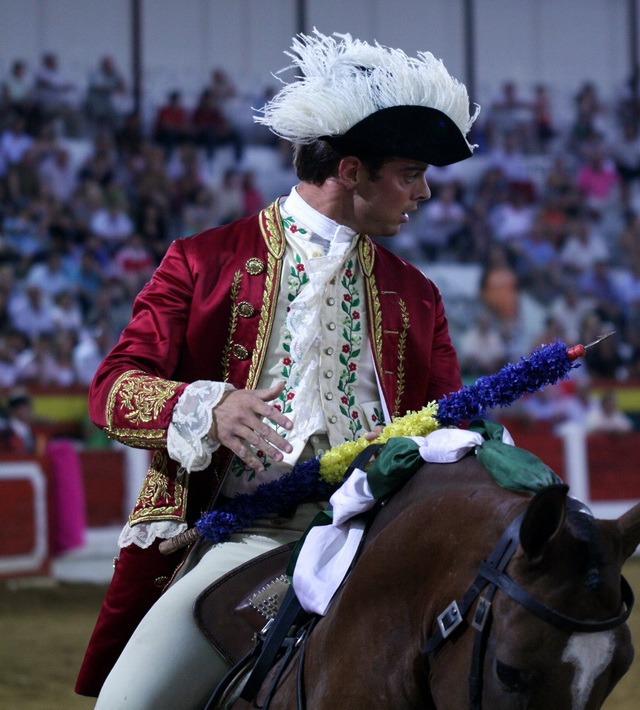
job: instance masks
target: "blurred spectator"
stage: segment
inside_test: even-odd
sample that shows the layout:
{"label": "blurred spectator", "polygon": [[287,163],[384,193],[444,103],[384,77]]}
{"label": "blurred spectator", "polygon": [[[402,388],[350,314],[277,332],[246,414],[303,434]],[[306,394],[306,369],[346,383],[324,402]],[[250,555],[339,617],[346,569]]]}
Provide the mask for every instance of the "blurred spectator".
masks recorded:
{"label": "blurred spectator", "polygon": [[200,186],[194,193],[191,200],[186,203],[183,210],[183,230],[186,235],[198,233],[218,224],[219,220],[214,193],[208,188],[204,186]]}
{"label": "blurred spectator", "polygon": [[57,367],[55,353],[55,341],[53,332],[44,332],[31,337],[31,344],[17,355],[16,360],[17,382],[25,384],[48,386],[56,384],[57,380]]}
{"label": "blurred spectator", "polygon": [[616,394],[614,390],[607,389],[602,394],[596,404],[589,412],[585,420],[585,425],[588,433],[601,432],[616,434],[621,434],[629,432],[633,430],[633,421],[619,408]]}
{"label": "blurred spectator", "polygon": [[70,153],[66,150],[61,148],[53,155],[40,162],[39,169],[39,175],[42,184],[46,186],[53,196],[58,200],[62,202],[68,202],[71,198],[77,187],[78,183],[77,172],[71,160]]}
{"label": "blurred spectator", "polygon": [[502,86],[500,95],[491,103],[489,110],[489,116],[485,127],[490,147],[495,148],[499,143],[501,138],[508,134],[512,136],[518,147],[522,149],[529,144],[532,118],[532,104],[520,98],[517,84],[513,81],[507,81]]}
{"label": "blurred spectator", "polygon": [[25,153],[33,147],[34,141],[33,137],[26,132],[27,127],[26,120],[22,115],[14,115],[11,120],[8,127],[4,130],[0,136],[0,178],[6,175],[10,167],[16,165],[22,160]]}
{"label": "blurred spectator", "polygon": [[576,287],[570,284],[563,288],[550,304],[548,311],[549,315],[557,321],[561,323],[568,345],[580,343],[581,329],[585,318],[593,309],[593,299],[581,295]]}
{"label": "blurred spectator", "polygon": [[506,250],[501,245],[494,245],[491,250],[481,279],[480,292],[482,302],[497,316],[500,321],[512,322],[517,318],[519,307],[519,292],[518,279],[515,271],[509,262]]}
{"label": "blurred spectator", "polygon": [[514,134],[508,133],[503,136],[501,143],[489,150],[488,159],[490,166],[501,170],[509,188],[513,188],[523,195],[526,202],[531,203],[535,199],[536,193],[535,186],[531,178],[525,153]]}
{"label": "blurred spectator", "polygon": [[247,216],[257,213],[266,206],[266,201],[256,182],[256,177],[254,171],[248,170],[243,173],[242,180],[242,188],[244,204],[244,214]]}
{"label": "blurred spectator", "polygon": [[73,292],[69,290],[62,290],[55,296],[52,308],[52,317],[54,325],[58,331],[69,331],[76,334],[80,332],[83,326],[83,316],[82,311]]}
{"label": "blurred spectator", "polygon": [[44,261],[36,262],[29,270],[26,275],[25,284],[29,287],[34,286],[38,288],[43,295],[53,299],[59,294],[64,291],[72,291],[74,287],[72,270],[64,261],[62,253],[58,251],[50,251],[46,256]]}
{"label": "blurred spectator", "polygon": [[214,194],[219,213],[219,224],[225,224],[244,216],[244,201],[240,174],[235,168],[229,168],[224,173],[222,182],[216,189]]}
{"label": "blurred spectator", "polygon": [[552,115],[551,107],[551,103],[548,90],[544,84],[539,84],[534,87],[534,97],[532,105],[533,137],[535,150],[543,154],[548,152],[550,145],[557,134]]}
{"label": "blurred spectator", "polygon": [[621,352],[620,345],[620,334],[616,332],[614,324],[604,321],[596,312],[588,315],[584,322],[581,342],[586,344],[593,342],[603,335],[613,332],[615,333],[601,342],[595,347],[589,348],[583,361],[587,371],[591,378],[616,379],[623,379],[627,376],[626,361]]}
{"label": "blurred spectator", "polygon": [[73,351],[73,364],[79,383],[88,386],[91,382],[98,367],[115,342],[103,324],[98,324],[91,329],[85,329],[81,335],[79,340]]}
{"label": "blurred spectator", "polygon": [[111,56],[107,55],[101,58],[98,65],[90,72],[86,97],[86,110],[89,120],[95,125],[103,126],[112,129],[117,126],[122,112],[118,100],[124,98],[126,94],[126,84],[124,79]]}
{"label": "blurred spectator", "polygon": [[191,118],[196,143],[205,149],[207,157],[211,160],[219,146],[232,145],[236,163],[240,163],[243,157],[244,149],[244,141],[239,131],[225,114],[222,97],[218,97],[213,88],[205,88],[201,93]]}
{"label": "blurred spectator", "polygon": [[632,189],[640,180],[640,130],[638,124],[634,122],[623,125],[621,139],[613,145],[611,156],[615,164],[616,170],[620,178],[622,206],[628,210],[632,205]]}
{"label": "blurred spectator", "polygon": [[592,268],[596,262],[608,260],[609,252],[605,241],[598,231],[595,222],[582,214],[568,225],[568,235],[564,244],[559,253],[559,261],[561,266],[570,273],[578,277],[586,271]]}
{"label": "blurred spectator", "polygon": [[98,209],[92,216],[89,223],[89,228],[91,232],[101,238],[107,245],[110,249],[114,249],[119,244],[123,242],[133,234],[134,230],[134,225],[129,215],[121,201],[115,196],[111,196],[107,198],[105,206]]}
{"label": "blurred spectator", "polygon": [[535,208],[530,202],[526,191],[518,186],[513,185],[509,188],[507,200],[490,211],[490,219],[494,235],[497,240],[508,246],[517,244],[532,228],[535,218]]}
{"label": "blurred spectator", "polygon": [[164,149],[167,155],[171,155],[175,147],[185,142],[193,141],[193,131],[188,111],[182,102],[182,95],[180,91],[175,90],[170,92],[165,103],[160,106],[156,114],[153,133],[155,139]]}
{"label": "blurred spectator", "polygon": [[14,328],[32,338],[44,333],[51,333],[54,329],[52,307],[49,299],[37,284],[29,284],[23,291],[16,294],[11,300],[9,306],[9,311]]}
{"label": "blurred spectator", "polygon": [[17,113],[25,117],[30,115],[33,108],[32,81],[29,76],[27,63],[22,59],[15,59],[11,64],[9,72],[2,82],[0,98],[2,110],[8,113]]}
{"label": "blurred spectator", "polygon": [[507,362],[507,353],[505,344],[498,329],[494,326],[491,314],[484,310],[463,336],[459,353],[460,364],[462,372],[470,375],[477,376],[493,374]]}
{"label": "blurred spectator", "polygon": [[617,195],[617,190],[621,181],[614,162],[608,154],[603,144],[595,143],[584,151],[585,160],[578,170],[576,177],[576,185],[585,197],[587,206],[596,213],[600,214],[608,207],[612,205]]}
{"label": "blurred spectator", "polygon": [[128,239],[125,244],[118,248],[113,258],[112,275],[126,283],[133,293],[137,293],[148,280],[157,264],[153,254],[145,245],[139,234],[133,233]]}
{"label": "blurred spectator", "polygon": [[594,303],[594,309],[603,320],[612,322],[619,331],[624,326],[624,303],[622,294],[611,271],[609,264],[606,260],[597,260],[590,269],[585,270],[578,281],[577,286],[581,296],[591,297]]}
{"label": "blurred spectator", "polygon": [[36,71],[34,79],[34,94],[37,104],[43,112],[45,120],[59,122],[64,134],[71,137],[79,137],[81,128],[81,118],[79,108],[79,98],[76,85],[70,81],[60,67],[57,55],[51,51],[42,55],[40,64]]}
{"label": "blurred spectator", "polygon": [[26,390],[20,389],[10,391],[7,401],[8,424],[11,434],[9,448],[10,451],[20,453],[36,453],[36,436],[33,427],[34,416],[31,398]]}
{"label": "blurred spectator", "polygon": [[466,209],[456,198],[456,187],[454,183],[442,185],[431,199],[420,205],[416,216],[412,220],[411,225],[423,258],[432,261],[438,260],[451,251],[461,255],[465,252],[469,253],[470,239]]}
{"label": "blurred spectator", "polygon": [[602,140],[606,134],[606,125],[607,109],[601,100],[596,86],[590,82],[586,82],[580,88],[574,99],[574,118],[570,130],[568,147],[575,152],[579,153],[583,147],[588,145],[595,141]]}

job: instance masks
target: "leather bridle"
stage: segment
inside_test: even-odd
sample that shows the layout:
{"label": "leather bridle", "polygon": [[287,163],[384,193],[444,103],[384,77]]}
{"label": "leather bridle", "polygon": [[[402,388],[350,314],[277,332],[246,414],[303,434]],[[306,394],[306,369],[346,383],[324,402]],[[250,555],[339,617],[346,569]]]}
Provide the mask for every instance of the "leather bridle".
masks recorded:
{"label": "leather bridle", "polygon": [[[626,579],[621,576],[622,611],[614,617],[599,621],[580,620],[558,612],[530,594],[504,571],[517,549],[520,541],[520,529],[524,512],[511,522],[487,559],[480,563],[477,577],[459,602],[454,600],[437,616],[438,628],[428,640],[421,653],[432,664],[439,651],[458,627],[466,628],[465,618],[477,599],[477,603],[469,624],[476,630],[474,641],[469,679],[470,710],[480,710],[482,703],[482,683],[485,655],[491,620],[491,606],[495,592],[500,589],[531,613],[555,627],[568,632],[590,633],[609,630],[620,626],[629,618],[634,602],[634,595]],[[567,504],[569,509],[584,511],[584,507],[577,501],[568,497]]]}

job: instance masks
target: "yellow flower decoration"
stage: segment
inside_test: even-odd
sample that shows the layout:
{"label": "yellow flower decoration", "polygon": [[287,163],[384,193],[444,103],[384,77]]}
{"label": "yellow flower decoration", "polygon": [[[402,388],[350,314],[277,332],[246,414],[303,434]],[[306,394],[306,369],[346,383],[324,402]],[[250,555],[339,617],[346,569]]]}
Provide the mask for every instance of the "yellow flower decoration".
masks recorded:
{"label": "yellow flower decoration", "polygon": [[320,459],[320,476],[329,483],[334,484],[340,481],[352,460],[371,443],[385,443],[390,437],[411,436],[424,436],[441,427],[436,418],[438,407],[437,402],[431,402],[417,412],[409,412],[405,415],[394,420],[384,428],[381,434],[374,441],[367,441],[363,435],[354,441],[347,441],[327,451]]}

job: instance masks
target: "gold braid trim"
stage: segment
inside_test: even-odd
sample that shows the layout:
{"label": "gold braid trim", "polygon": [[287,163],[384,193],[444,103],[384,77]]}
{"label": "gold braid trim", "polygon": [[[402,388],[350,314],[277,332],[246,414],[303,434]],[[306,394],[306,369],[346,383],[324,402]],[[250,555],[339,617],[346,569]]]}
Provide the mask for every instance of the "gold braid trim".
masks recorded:
{"label": "gold braid trim", "polygon": [[266,355],[266,349],[272,331],[276,307],[277,294],[280,284],[285,243],[284,232],[277,201],[261,212],[260,220],[260,228],[268,248],[268,252],[265,284],[260,319],[258,325],[256,341],[252,356],[252,360],[247,380],[247,387],[252,388],[256,386]]}
{"label": "gold braid trim", "polygon": [[[123,417],[134,425],[147,424],[156,419],[168,400],[173,396],[182,383],[153,376],[137,370],[130,370],[119,376],[110,391],[107,402],[106,413],[107,425],[104,430],[107,436],[134,446],[157,448],[163,446],[166,439],[166,429],[154,429],[114,427],[114,418],[116,407],[124,413]],[[151,440],[159,440],[154,445]]]}
{"label": "gold braid trim", "polygon": [[229,357],[232,340],[238,323],[238,315],[236,306],[236,302],[238,297],[242,275],[242,271],[236,271],[233,279],[230,293],[230,297],[232,304],[231,318],[228,336],[223,352],[222,358],[223,368],[223,381],[227,383],[229,376]]}
{"label": "gold braid trim", "polygon": [[179,467],[175,481],[168,475],[168,458],[165,452],[156,452],[153,457],[134,508],[129,518],[129,524],[133,525],[144,522],[172,519],[184,520],[186,516],[186,508],[185,504],[188,485],[188,475],[183,467]]}
{"label": "gold braid trim", "polygon": [[407,333],[410,327],[409,315],[404,301],[399,298],[399,303],[401,311],[402,325],[402,329],[399,336],[398,347],[398,368],[397,373],[398,381],[396,398],[393,418],[397,417],[399,414],[400,401],[404,393],[405,385],[405,361]]}

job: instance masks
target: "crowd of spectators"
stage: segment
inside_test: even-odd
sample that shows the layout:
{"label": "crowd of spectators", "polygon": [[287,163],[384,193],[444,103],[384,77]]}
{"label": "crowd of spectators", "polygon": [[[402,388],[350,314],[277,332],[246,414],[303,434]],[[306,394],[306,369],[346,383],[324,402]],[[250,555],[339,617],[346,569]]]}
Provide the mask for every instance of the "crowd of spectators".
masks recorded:
{"label": "crowd of spectators", "polygon": [[[132,111],[130,88],[111,57],[101,57],[89,72],[85,88],[67,81],[56,54],[46,53],[32,72],[26,60],[16,59],[1,82],[0,109],[0,391],[22,386],[84,387],[130,317],[131,303],[173,239],[256,212],[266,204],[246,156],[257,136],[244,130],[230,107],[243,99],[223,69],[214,69],[196,101],[190,106],[179,89],[169,88],[149,121]],[[597,87],[587,83],[576,92],[570,122],[557,121],[548,87],[534,86],[529,100],[514,82],[507,82],[477,121],[470,139],[478,145],[475,167],[430,168],[428,175],[433,197],[421,207],[393,248],[415,262],[475,265],[481,271],[477,308],[469,310],[464,336],[458,344],[463,371],[469,376],[487,374],[544,342],[561,338],[569,343],[589,342],[604,332],[616,331],[603,345],[590,350],[583,369],[589,377],[622,381],[640,379],[640,119],[634,96],[626,96],[613,107],[600,98]],[[545,326],[532,342],[522,342],[523,298],[532,299],[545,314]],[[291,157],[287,146],[260,133],[258,141],[286,161]],[[217,181],[210,170],[223,146],[232,157]],[[68,145],[76,139],[91,146],[79,164]]]}

